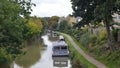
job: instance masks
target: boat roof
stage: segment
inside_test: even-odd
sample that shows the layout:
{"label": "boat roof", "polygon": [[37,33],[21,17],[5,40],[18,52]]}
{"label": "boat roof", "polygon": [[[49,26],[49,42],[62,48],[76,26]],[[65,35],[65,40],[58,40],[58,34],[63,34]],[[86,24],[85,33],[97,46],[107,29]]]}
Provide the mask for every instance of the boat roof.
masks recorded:
{"label": "boat roof", "polygon": [[64,39],[64,37],[60,35],[59,38],[60,39]]}
{"label": "boat roof", "polygon": [[56,41],[58,42],[53,42],[53,46],[69,46],[64,42],[66,41]]}

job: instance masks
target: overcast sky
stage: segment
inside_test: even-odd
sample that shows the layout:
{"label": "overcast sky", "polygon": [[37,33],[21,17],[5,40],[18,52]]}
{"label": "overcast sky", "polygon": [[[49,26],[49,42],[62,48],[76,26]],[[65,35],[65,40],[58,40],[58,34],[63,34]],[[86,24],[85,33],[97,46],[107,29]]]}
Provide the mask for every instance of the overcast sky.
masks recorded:
{"label": "overcast sky", "polygon": [[32,7],[33,10],[31,15],[34,16],[43,17],[47,17],[56,16],[54,15],[59,16],[67,16],[68,14],[72,14],[72,11],[71,4],[70,0],[31,0],[33,1],[31,2],[36,4],[36,7]]}

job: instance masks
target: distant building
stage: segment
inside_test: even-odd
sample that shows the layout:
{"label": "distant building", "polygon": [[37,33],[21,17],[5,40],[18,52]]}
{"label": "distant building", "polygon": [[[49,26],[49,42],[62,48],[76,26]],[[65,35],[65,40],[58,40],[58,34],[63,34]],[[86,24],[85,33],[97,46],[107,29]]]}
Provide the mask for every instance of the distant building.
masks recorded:
{"label": "distant building", "polygon": [[72,26],[82,20],[82,18],[80,17],[76,17],[76,19],[73,15],[69,15],[66,17],[60,17],[58,23],[60,23],[65,20],[69,23],[67,24],[70,24]]}
{"label": "distant building", "polygon": [[114,14],[113,16],[112,14],[113,19],[115,23],[113,26],[114,27],[118,29],[120,29],[120,25],[117,24],[120,24],[120,15],[115,13]]}
{"label": "distant building", "polygon": [[66,19],[71,26],[72,26],[77,23],[77,21],[75,17],[71,15],[68,15],[66,18]]}
{"label": "distant building", "polygon": [[118,29],[118,40],[120,43],[120,15],[115,13],[114,12],[114,16],[113,14],[112,16],[115,23],[113,26],[115,29]]}
{"label": "distant building", "polygon": [[113,20],[118,23],[120,23],[120,15],[115,13],[113,13],[115,14],[111,16],[113,16]]}
{"label": "distant building", "polygon": [[81,21],[83,19],[80,17],[76,17],[76,21],[77,23]]}

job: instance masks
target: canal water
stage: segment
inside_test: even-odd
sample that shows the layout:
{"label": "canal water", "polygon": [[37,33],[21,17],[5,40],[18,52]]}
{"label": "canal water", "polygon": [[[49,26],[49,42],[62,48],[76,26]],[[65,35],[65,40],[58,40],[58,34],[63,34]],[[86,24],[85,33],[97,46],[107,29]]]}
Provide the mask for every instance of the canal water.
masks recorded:
{"label": "canal water", "polygon": [[28,47],[27,52],[26,54],[17,60],[13,63],[13,68],[71,68],[71,66],[70,61],[68,57],[54,57],[53,59],[52,54],[52,43],[55,41],[54,38],[50,39],[48,35],[44,35],[46,36],[42,36],[43,41],[46,46],[42,47],[40,47],[44,45],[40,44],[34,44]]}

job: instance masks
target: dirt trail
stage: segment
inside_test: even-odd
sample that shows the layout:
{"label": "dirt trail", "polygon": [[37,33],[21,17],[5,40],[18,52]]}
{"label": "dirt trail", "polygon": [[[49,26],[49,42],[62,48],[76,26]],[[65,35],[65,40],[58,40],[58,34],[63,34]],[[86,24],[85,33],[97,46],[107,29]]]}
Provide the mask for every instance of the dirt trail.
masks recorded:
{"label": "dirt trail", "polygon": [[[90,62],[95,65],[99,68],[109,68],[100,62],[96,60],[92,57],[87,54],[77,45],[69,35],[65,34],[64,34],[68,39],[76,50],[84,57]],[[63,33],[62,32],[62,34],[63,34]]]}

